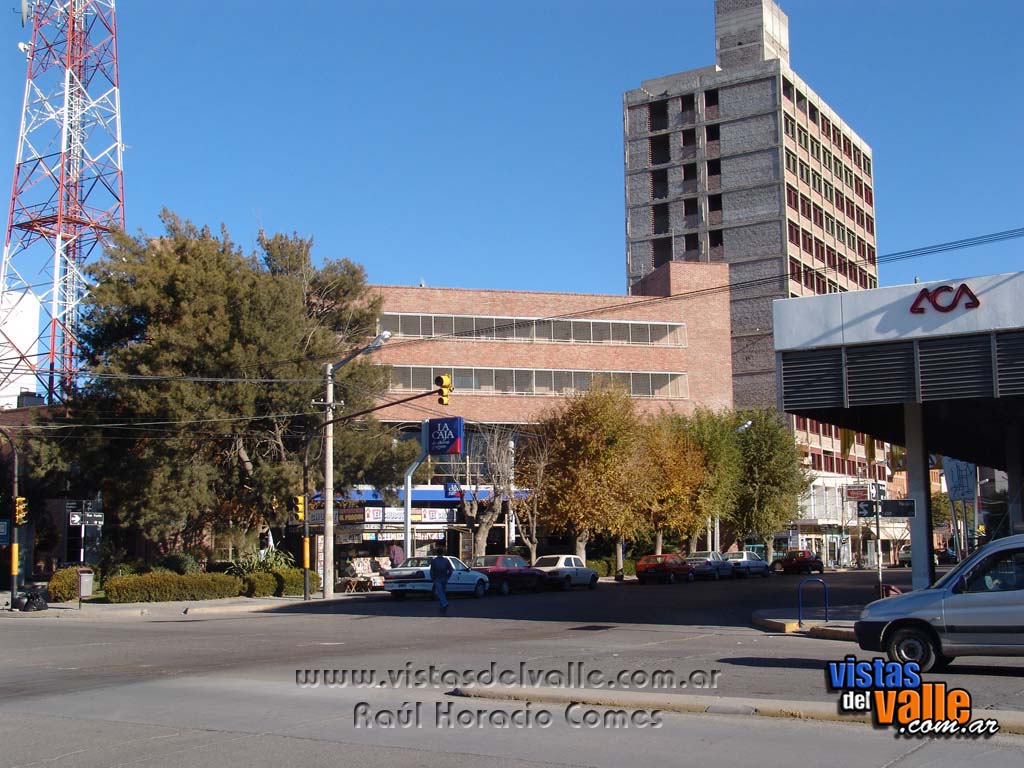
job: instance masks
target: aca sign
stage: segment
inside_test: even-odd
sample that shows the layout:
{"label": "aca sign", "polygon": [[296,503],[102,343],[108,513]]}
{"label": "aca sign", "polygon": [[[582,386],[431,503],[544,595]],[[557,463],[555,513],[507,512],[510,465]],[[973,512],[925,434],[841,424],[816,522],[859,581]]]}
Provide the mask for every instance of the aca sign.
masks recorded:
{"label": "aca sign", "polygon": [[453,418],[431,419],[428,423],[428,443],[430,455],[448,455],[461,453],[464,428],[464,422],[462,417],[451,417]]}
{"label": "aca sign", "polygon": [[[939,312],[948,313],[960,306],[963,300],[963,309],[974,309],[980,306],[980,300],[964,282],[955,289],[949,285],[943,285],[930,289],[925,288],[920,291],[910,308],[910,312],[916,314],[923,314],[926,310],[926,302]],[[951,299],[948,299],[948,294],[953,294]]]}

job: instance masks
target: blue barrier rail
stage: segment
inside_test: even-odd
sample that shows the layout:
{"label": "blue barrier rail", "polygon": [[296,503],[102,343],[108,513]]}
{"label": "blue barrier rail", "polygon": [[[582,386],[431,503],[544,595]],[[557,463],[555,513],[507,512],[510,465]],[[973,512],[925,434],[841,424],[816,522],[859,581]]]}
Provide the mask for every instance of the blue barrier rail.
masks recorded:
{"label": "blue barrier rail", "polygon": [[821,584],[824,588],[825,606],[825,621],[829,622],[829,588],[827,584],[823,579],[814,577],[815,578],[805,578],[801,580],[798,586],[798,626],[802,628],[803,624],[803,589],[805,585],[810,582],[816,582]]}

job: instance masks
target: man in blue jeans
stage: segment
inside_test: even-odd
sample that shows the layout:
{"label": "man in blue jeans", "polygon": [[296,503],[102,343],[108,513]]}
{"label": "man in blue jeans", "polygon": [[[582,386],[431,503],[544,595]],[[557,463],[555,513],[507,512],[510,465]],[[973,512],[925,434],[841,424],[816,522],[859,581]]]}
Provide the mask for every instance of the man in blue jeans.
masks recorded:
{"label": "man in blue jeans", "polygon": [[437,554],[431,561],[430,566],[430,576],[433,583],[433,592],[440,604],[440,612],[446,615],[448,607],[448,601],[446,591],[448,581],[453,572],[453,568],[449,560],[441,554]]}

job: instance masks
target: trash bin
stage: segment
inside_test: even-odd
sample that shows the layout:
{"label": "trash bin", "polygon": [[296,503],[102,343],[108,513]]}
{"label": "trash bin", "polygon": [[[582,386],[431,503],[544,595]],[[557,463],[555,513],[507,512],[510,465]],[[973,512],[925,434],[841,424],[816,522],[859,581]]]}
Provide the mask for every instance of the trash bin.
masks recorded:
{"label": "trash bin", "polygon": [[79,582],[79,598],[92,597],[94,575],[93,570],[86,568],[81,568],[77,570]]}

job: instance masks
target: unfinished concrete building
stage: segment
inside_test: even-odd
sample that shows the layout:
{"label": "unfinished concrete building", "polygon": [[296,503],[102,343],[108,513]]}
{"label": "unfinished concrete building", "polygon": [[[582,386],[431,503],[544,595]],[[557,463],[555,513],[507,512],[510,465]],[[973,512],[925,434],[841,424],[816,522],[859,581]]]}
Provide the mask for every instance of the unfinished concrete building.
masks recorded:
{"label": "unfinished concrete building", "polygon": [[631,294],[642,293],[642,277],[668,261],[725,262],[730,265],[733,391],[736,407],[770,406],[777,403],[771,307],[772,299],[876,287],[877,277],[871,148],[789,66],[788,18],[772,0],[715,0],[717,65],[652,79],[624,95],[625,164],[628,286]]}

